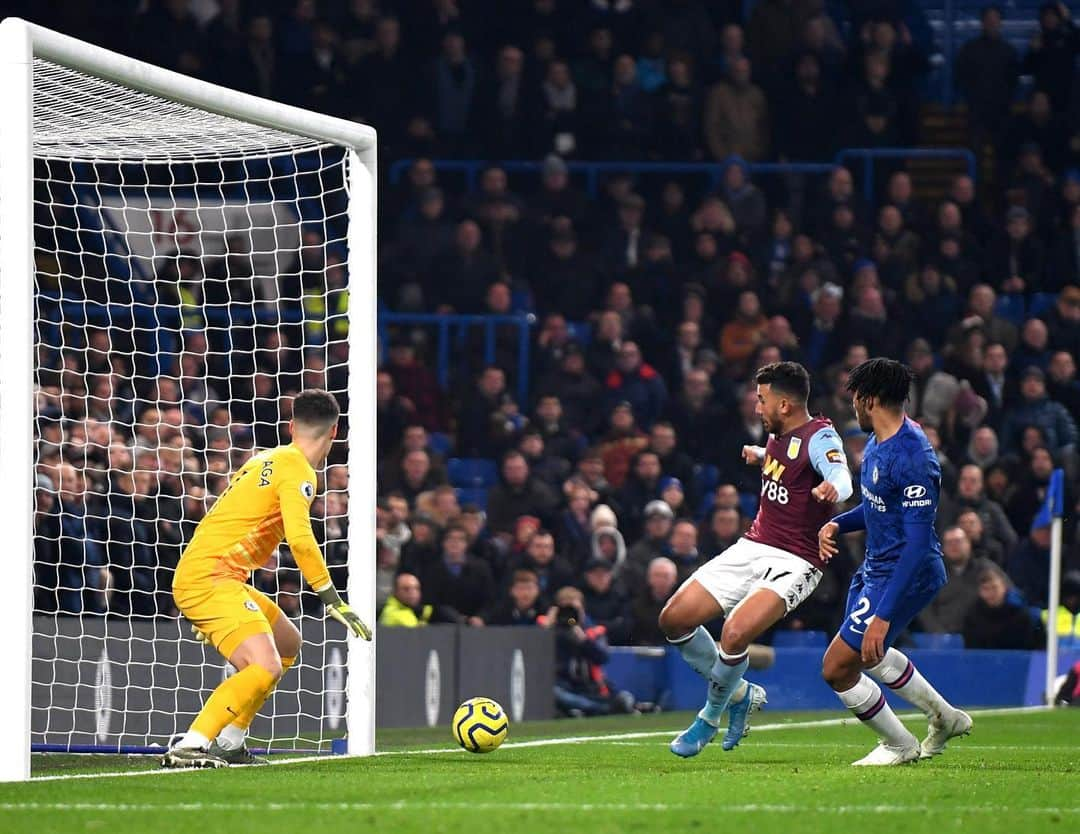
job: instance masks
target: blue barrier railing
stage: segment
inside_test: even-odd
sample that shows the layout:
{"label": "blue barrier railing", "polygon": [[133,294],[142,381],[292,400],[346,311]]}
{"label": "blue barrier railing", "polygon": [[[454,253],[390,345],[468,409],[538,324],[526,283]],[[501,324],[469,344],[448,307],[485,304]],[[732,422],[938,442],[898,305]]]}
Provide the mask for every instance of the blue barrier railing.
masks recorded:
{"label": "blue barrier railing", "polygon": [[[852,148],[839,151],[832,163],[787,162],[781,163],[749,163],[750,175],[811,175],[828,174],[837,164],[844,164],[849,160],[861,160],[864,172],[863,183],[865,197],[869,204],[874,204],[874,162],[879,159],[960,159],[965,162],[968,174],[975,180],[977,171],[974,153],[965,148]],[[571,174],[584,175],[587,193],[595,198],[598,193],[601,177],[606,174],[625,173],[636,175],[668,174],[677,176],[688,175],[706,177],[712,190],[719,187],[724,169],[728,164],[726,160],[714,163],[686,163],[607,161],[568,161],[567,166]],[[475,191],[481,171],[495,165],[510,174],[518,173],[540,174],[543,162],[528,160],[456,160],[436,159],[431,162],[437,172],[464,174],[466,192]],[[393,163],[388,171],[391,185],[398,184],[415,159],[402,159]]]}
{"label": "blue barrier railing", "polygon": [[863,169],[862,174],[864,196],[868,205],[874,205],[874,163],[880,159],[900,159],[904,160],[927,159],[958,159],[964,161],[968,174],[975,182],[977,173],[976,155],[970,150],[965,148],[852,148],[839,151],[836,157],[837,164],[844,164],[849,160],[861,160]]}
{"label": "blue barrier railing", "polygon": [[530,329],[536,318],[530,314],[508,315],[453,315],[380,312],[378,318],[378,333],[383,354],[387,348],[387,328],[394,325],[417,326],[434,326],[437,330],[437,353],[436,376],[441,387],[448,388],[450,381],[451,336],[456,336],[455,342],[463,346],[465,335],[470,328],[483,328],[484,338],[484,363],[490,364],[496,361],[496,328],[505,325],[517,326],[517,395],[519,406],[527,408],[529,385]]}
{"label": "blue barrier railing", "polygon": [[[567,161],[569,173],[584,175],[587,193],[594,198],[598,195],[601,177],[606,174],[625,173],[646,175],[703,176],[707,178],[711,188],[715,189],[720,186],[722,175],[727,165],[727,160],[713,163],[629,162],[607,161]],[[520,173],[539,174],[543,166],[541,161],[521,160],[492,161],[488,160],[455,160],[440,159],[431,161],[437,171],[464,174],[466,190],[470,192],[476,189],[480,173],[488,167],[498,166],[509,174]],[[827,174],[834,165],[826,163],[792,162],[788,163],[750,163],[749,167],[751,174]],[[402,159],[392,164],[388,172],[391,185],[398,184],[415,159]]]}

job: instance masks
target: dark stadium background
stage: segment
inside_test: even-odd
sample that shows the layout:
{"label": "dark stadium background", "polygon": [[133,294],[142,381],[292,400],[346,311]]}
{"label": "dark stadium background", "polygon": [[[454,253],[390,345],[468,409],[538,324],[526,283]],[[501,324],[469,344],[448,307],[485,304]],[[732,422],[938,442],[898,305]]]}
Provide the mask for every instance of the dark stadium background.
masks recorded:
{"label": "dark stadium background", "polygon": [[[1031,527],[1053,468],[1067,470],[1065,561],[1068,630],[1080,603],[1080,558],[1074,521],[1080,350],[1080,91],[1074,68],[1080,33],[1055,4],[1003,3],[1003,24],[980,3],[955,2],[947,25],[940,1],[699,0],[367,0],[170,2],[2,3],[0,10],[215,83],[375,125],[380,138],[379,281],[382,348],[378,393],[380,606],[399,571],[416,573],[435,620],[476,624],[532,622],[561,584],[580,584],[589,614],[616,643],[659,644],[655,615],[678,581],[733,541],[755,512],[758,478],[739,458],[742,444],[762,440],[748,382],[757,366],[782,358],[803,362],[813,374],[812,411],[829,416],[841,431],[856,475],[863,441],[844,390],[847,370],[869,355],[903,358],[917,371],[910,409],[940,451],[945,493],[939,518],[952,578],[917,628],[963,635],[969,646],[1037,648],[1047,590],[1047,532]],[[837,625],[858,542],[849,541],[810,601],[782,628],[828,631]],[[520,568],[537,574],[541,597],[519,611],[507,589]],[[441,537],[461,526],[469,542],[463,568],[446,566]],[[980,600],[978,580],[994,564],[1009,583],[1005,599]],[[135,545],[173,540],[158,528],[169,509],[134,527]],[[56,607],[56,597],[39,588],[38,608]],[[313,369],[296,357],[295,385]]]}

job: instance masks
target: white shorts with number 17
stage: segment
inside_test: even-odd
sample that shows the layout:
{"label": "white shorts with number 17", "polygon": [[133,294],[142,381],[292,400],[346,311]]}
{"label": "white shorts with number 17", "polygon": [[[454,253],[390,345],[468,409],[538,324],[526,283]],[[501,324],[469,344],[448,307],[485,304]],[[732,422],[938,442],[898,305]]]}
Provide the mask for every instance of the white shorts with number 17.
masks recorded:
{"label": "white shorts with number 17", "polygon": [[821,571],[805,560],[792,553],[742,537],[727,549],[696,570],[690,578],[700,583],[719,603],[727,616],[751,593],[761,588],[772,590],[784,600],[787,612],[791,612],[813,592],[822,577]]}

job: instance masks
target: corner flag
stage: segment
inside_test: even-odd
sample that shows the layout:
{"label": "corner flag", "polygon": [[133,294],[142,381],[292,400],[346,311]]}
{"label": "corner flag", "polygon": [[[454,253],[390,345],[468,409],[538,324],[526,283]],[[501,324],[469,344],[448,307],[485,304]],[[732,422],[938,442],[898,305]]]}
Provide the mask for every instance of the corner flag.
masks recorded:
{"label": "corner flag", "polygon": [[1048,595],[1046,641],[1046,669],[1044,694],[1046,703],[1052,705],[1058,684],[1057,679],[1058,657],[1058,634],[1055,625],[1060,599],[1064,497],[1064,471],[1056,468],[1052,474],[1043,505],[1032,522],[1032,530],[1051,526]]}
{"label": "corner flag", "polygon": [[1045,500],[1042,506],[1032,522],[1031,529],[1033,530],[1051,525],[1053,518],[1063,518],[1064,492],[1064,470],[1059,468],[1053,471],[1047,490]]}

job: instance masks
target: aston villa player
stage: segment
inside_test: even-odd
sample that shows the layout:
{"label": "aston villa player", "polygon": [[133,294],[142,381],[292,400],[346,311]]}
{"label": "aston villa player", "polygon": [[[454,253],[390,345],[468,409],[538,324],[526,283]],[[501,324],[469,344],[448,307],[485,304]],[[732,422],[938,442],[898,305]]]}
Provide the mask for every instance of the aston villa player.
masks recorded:
{"label": "aston villa player", "polygon": [[[660,615],[660,624],[670,643],[676,646],[688,663],[708,681],[707,702],[692,725],[671,743],[671,751],[682,758],[697,755],[715,736],[724,712],[729,711],[728,729],[721,744],[724,750],[733,749],[747,732],[750,717],[767,699],[763,687],[744,681],[749,644],[810,596],[820,580],[824,564],[819,555],[818,531],[832,516],[833,504],[850,498],[854,489],[839,435],[828,420],[811,416],[806,408],[811,384],[806,369],[798,363],[780,362],[763,366],[755,376],[758,399],[757,412],[770,436],[765,447],[745,446],[742,454],[748,464],[762,466],[760,509],[749,531],[733,545],[698,569],[677,591]],[[703,625],[722,615],[726,617],[719,648]]]}

